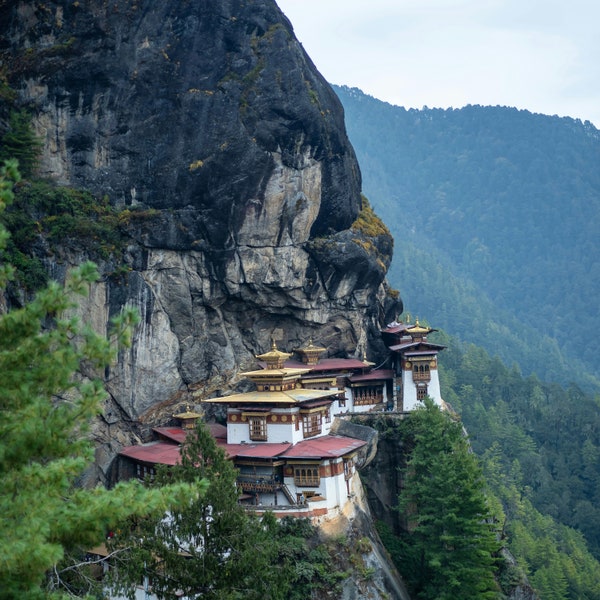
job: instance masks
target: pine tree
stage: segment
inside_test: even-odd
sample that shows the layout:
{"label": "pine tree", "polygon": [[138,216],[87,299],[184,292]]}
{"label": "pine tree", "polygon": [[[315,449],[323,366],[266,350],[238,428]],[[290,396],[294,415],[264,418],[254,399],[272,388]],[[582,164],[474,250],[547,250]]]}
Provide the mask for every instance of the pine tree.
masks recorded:
{"label": "pine tree", "polygon": [[426,399],[424,408],[414,411],[404,425],[415,442],[407,467],[404,487],[399,500],[399,506],[408,519],[408,532],[405,538],[407,560],[410,564],[408,571],[412,573],[412,586],[418,597],[427,600],[462,600],[496,598],[498,593],[494,578],[496,553],[499,549],[483,489],[482,472],[470,450],[460,424],[438,408],[432,400]]}
{"label": "pine tree", "polygon": [[[120,485],[110,491],[103,488],[81,489],[76,486],[76,481],[93,459],[93,444],[87,435],[91,420],[97,414],[100,401],[106,396],[99,377],[83,378],[80,373],[100,372],[112,360],[119,345],[126,344],[136,316],[128,310],[113,322],[113,338],[107,339],[99,336],[66,314],[74,305],[72,298],[85,293],[98,274],[93,263],[85,263],[74,271],[64,287],[54,282],[23,307],[0,315],[0,568],[0,598],[29,598],[44,597],[61,586],[60,564],[67,552],[76,555],[101,542],[110,528],[129,515],[146,515],[164,511],[173,504],[187,502],[197,494],[191,486],[180,484],[161,489],[148,490],[136,483]],[[20,177],[13,160],[0,169],[0,213],[13,198],[12,186]],[[0,294],[4,289],[13,271],[10,265],[0,264]],[[0,263],[8,235],[0,223]]]}
{"label": "pine tree", "polygon": [[199,422],[195,431],[189,433],[181,451],[181,463],[171,467],[159,469],[152,485],[159,487],[171,481],[190,482],[200,476],[209,483],[206,493],[195,501],[159,519],[148,519],[125,525],[120,529],[125,532],[112,541],[114,549],[119,551],[117,568],[111,571],[113,589],[122,593],[130,591],[134,585],[146,576],[151,580],[153,593],[159,598],[170,598],[178,590],[191,597],[201,595],[203,599],[288,600],[291,583],[298,574],[285,560],[281,560],[280,525],[270,514],[260,520],[248,514],[238,502],[239,493],[235,485],[237,471],[222,449],[218,447],[209,430],[203,422]]}
{"label": "pine tree", "polygon": [[20,172],[26,177],[30,177],[33,173],[37,165],[42,143],[35,133],[31,125],[31,115],[25,110],[18,111],[12,110],[9,117],[9,126],[8,130],[3,137],[0,144],[0,160],[14,159],[18,160]]}

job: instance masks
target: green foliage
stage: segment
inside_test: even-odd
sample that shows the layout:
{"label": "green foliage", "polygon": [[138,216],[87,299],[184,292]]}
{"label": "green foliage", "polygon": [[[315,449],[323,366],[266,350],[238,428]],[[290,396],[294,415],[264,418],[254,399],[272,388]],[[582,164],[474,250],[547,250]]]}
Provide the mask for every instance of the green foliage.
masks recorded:
{"label": "green foliage", "polygon": [[600,291],[600,256],[596,223],[600,220],[600,133],[592,124],[565,118],[537,115],[504,107],[469,106],[461,109],[406,109],[376,100],[355,89],[335,87],[345,109],[348,133],[360,163],[364,190],[395,237],[394,259],[387,275],[392,285],[401,289],[405,307],[419,305],[418,314],[435,315],[436,326],[499,355],[508,365],[516,360],[525,374],[535,373],[546,381],[577,381],[583,388],[600,390],[600,338],[587,334],[600,328],[600,314],[594,301]]}
{"label": "green foliage", "polygon": [[238,491],[235,484],[237,472],[203,423],[199,423],[195,433],[189,434],[182,448],[182,463],[158,472],[154,485],[159,487],[169,482],[178,481],[192,483],[200,477],[209,482],[207,492],[186,506],[171,512],[167,518],[137,520],[121,527],[124,533],[113,541],[114,549],[119,551],[117,568],[112,571],[114,589],[128,594],[144,574],[150,576],[154,593],[160,598],[170,598],[179,589],[188,595],[202,594],[203,598],[294,600],[311,596],[313,590],[330,587],[335,579],[330,556],[324,547],[314,543],[315,531],[308,520],[285,519],[280,523],[269,513],[260,519],[248,513],[238,502]]}
{"label": "green foliage", "polygon": [[600,441],[600,420],[599,401],[575,387],[565,389],[555,384],[545,384],[533,376],[525,377],[515,368],[510,369],[481,349],[471,345],[463,346],[446,337],[443,341],[449,347],[440,357],[443,393],[460,411],[474,451],[481,456],[487,483],[501,503],[506,518],[505,529],[509,547],[542,597],[577,598],[599,598],[600,580],[600,526],[600,475],[598,468]]}
{"label": "green foliage", "polygon": [[103,259],[116,252],[124,245],[126,238],[124,230],[132,221],[153,216],[156,211],[116,211],[110,204],[107,197],[95,198],[88,192],[71,188],[56,186],[46,181],[28,181],[17,186],[13,205],[0,218],[12,236],[6,247],[6,258],[16,267],[18,282],[29,291],[39,289],[48,282],[46,272],[39,257],[32,253],[32,248],[38,239],[43,239],[53,248],[68,239],[73,243],[80,243],[91,256]]}
{"label": "green foliage", "polygon": [[0,162],[10,159],[18,159],[20,171],[24,177],[31,177],[37,165],[38,159],[42,144],[40,140],[35,134],[31,125],[31,116],[24,110],[17,111],[12,109],[9,116],[9,128],[0,141]]}
{"label": "green foliage", "polygon": [[[177,485],[161,490],[147,490],[136,484],[120,485],[110,491],[102,488],[82,489],[76,486],[77,480],[93,459],[93,445],[88,436],[90,424],[106,394],[98,377],[92,376],[113,360],[117,348],[128,343],[130,330],[138,318],[132,311],[126,311],[112,322],[113,330],[111,339],[102,338],[67,314],[99,275],[93,263],[85,263],[72,272],[64,288],[53,281],[29,303],[19,309],[0,315],[0,505],[0,588],[3,598],[32,598],[44,596],[44,584],[52,590],[61,588],[60,564],[67,552],[76,552],[101,542],[110,526],[131,514],[143,515],[166,510],[174,501],[185,502],[190,496],[189,486]],[[19,179],[14,161],[0,170],[0,212],[12,200],[11,184]],[[10,266],[3,265],[0,277],[0,292],[12,274]],[[0,224],[0,246],[9,239]]]}
{"label": "green foliage", "polygon": [[390,232],[380,217],[377,216],[366,197],[362,195],[362,208],[357,218],[350,228],[361,233],[369,237],[386,236],[390,236]]}
{"label": "green foliage", "polygon": [[0,67],[0,103],[5,103],[8,105],[12,105],[16,100],[18,95],[16,91],[12,88],[10,86],[7,79],[7,68],[5,64],[4,66]]}
{"label": "green foliage", "polygon": [[407,465],[404,485],[399,500],[399,507],[407,520],[408,530],[404,537],[402,570],[417,598],[436,600],[449,599],[498,598],[498,589],[494,577],[496,570],[496,555],[500,547],[484,492],[482,472],[464,437],[461,424],[439,409],[432,400],[427,398],[422,409],[415,410],[401,425],[405,436],[414,443]]}

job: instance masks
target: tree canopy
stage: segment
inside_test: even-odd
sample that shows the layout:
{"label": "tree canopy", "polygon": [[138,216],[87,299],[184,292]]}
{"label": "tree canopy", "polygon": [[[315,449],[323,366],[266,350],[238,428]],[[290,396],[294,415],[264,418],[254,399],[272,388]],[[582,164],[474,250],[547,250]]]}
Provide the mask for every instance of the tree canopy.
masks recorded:
{"label": "tree canopy", "polygon": [[401,569],[417,597],[426,600],[494,599],[498,597],[498,587],[494,578],[496,570],[496,556],[500,548],[496,527],[484,491],[484,479],[476,458],[471,452],[461,424],[439,409],[431,399],[425,398],[424,407],[414,411],[400,426],[412,446],[407,464],[403,489],[399,498],[399,507],[407,522],[407,531],[403,538],[405,545],[405,556]]}
{"label": "tree canopy", "polygon": [[600,327],[600,317],[594,300],[600,290],[599,244],[596,224],[600,218],[600,132],[589,122],[537,114],[509,107],[469,106],[459,109],[407,109],[382,102],[357,90],[335,86],[345,110],[348,132],[361,166],[364,191],[395,238],[394,257],[388,276],[391,284],[402,291],[404,305],[422,316],[435,317],[436,325],[465,341],[480,345],[508,362],[517,361],[525,374],[536,372],[544,381],[577,381],[586,389],[600,389],[600,339],[588,333]]}
{"label": "tree canopy", "polygon": [[[199,494],[195,485],[177,484],[159,489],[147,489],[136,482],[121,484],[110,490],[104,488],[84,489],[77,486],[77,480],[93,459],[93,444],[88,434],[90,425],[105,394],[99,373],[113,360],[117,348],[128,343],[129,333],[137,318],[133,311],[125,311],[112,321],[112,337],[103,338],[68,314],[78,296],[84,294],[99,275],[93,263],[85,263],[72,272],[64,286],[52,281],[28,304],[0,315],[0,543],[0,596],[8,598],[24,597],[36,598],[61,589],[60,565],[67,553],[80,553],[104,540],[108,530],[127,516],[160,513]],[[0,213],[13,200],[12,186],[19,178],[16,161],[8,161],[0,170]],[[14,271],[0,254],[0,293],[4,290]],[[8,234],[0,223],[0,253],[6,245]]]}
{"label": "tree canopy", "polygon": [[543,598],[599,598],[600,580],[600,475],[598,471],[598,459],[600,455],[600,400],[573,386],[566,388],[540,381],[536,376],[524,377],[516,367],[508,368],[496,357],[491,357],[482,349],[473,345],[463,345],[439,332],[437,340],[449,346],[440,356],[441,381],[445,399],[458,411],[469,434],[472,448],[481,459],[489,488],[502,505],[507,520],[503,528],[509,547]]}
{"label": "tree canopy", "polygon": [[171,598],[178,590],[191,597],[200,594],[204,599],[257,600],[292,600],[310,597],[316,589],[334,589],[343,575],[335,571],[329,549],[316,541],[315,529],[308,520],[285,519],[279,522],[269,512],[260,518],[248,513],[238,502],[239,492],[236,486],[237,471],[217,444],[204,423],[199,422],[195,431],[188,434],[182,448],[180,464],[159,469],[153,482],[147,482],[150,487],[160,487],[172,481],[190,482],[200,474],[209,484],[206,494],[162,517],[130,520],[120,526],[121,533],[111,541],[111,548],[119,551],[115,569],[111,570],[111,581],[115,590],[130,595],[136,583],[145,577],[152,582],[153,593],[159,598]]}

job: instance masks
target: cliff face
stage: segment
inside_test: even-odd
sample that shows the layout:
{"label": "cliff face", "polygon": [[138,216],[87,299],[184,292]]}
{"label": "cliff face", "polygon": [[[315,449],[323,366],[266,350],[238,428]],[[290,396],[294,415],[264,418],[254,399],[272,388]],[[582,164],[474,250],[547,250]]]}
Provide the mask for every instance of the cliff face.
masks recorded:
{"label": "cliff face", "polygon": [[[151,420],[159,407],[189,400],[194,389],[210,394],[229,387],[239,370],[253,365],[253,355],[267,349],[273,336],[281,349],[292,350],[311,336],[336,356],[366,353],[372,361],[382,357],[377,328],[401,308],[386,296],[385,275],[391,256],[391,238],[385,234],[371,237],[350,228],[360,209],[360,171],[346,135],[340,103],[295,39],[291,25],[272,0],[213,0],[205,2],[135,0],[29,1],[0,1],[0,65],[7,82],[17,93],[16,107],[26,106],[44,143],[39,172],[60,184],[91,190],[121,209],[130,208],[127,249],[99,266],[105,276],[78,311],[102,332],[110,316],[126,305],[135,305],[143,316],[132,347],[107,374],[108,398],[103,425],[97,435],[109,443],[124,420]],[[83,257],[66,247],[43,258],[53,275],[60,278]],[[108,277],[118,266],[120,277]]]}

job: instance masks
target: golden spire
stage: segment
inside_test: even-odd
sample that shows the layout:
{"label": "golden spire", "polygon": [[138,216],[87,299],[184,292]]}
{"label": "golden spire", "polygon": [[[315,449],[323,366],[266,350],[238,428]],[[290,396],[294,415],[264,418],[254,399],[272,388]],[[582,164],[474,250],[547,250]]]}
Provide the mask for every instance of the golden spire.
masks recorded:
{"label": "golden spire", "polygon": [[173,417],[179,420],[182,428],[187,430],[194,429],[197,420],[203,416],[201,414],[191,410],[190,404],[187,404],[185,412],[174,414]]}
{"label": "golden spire", "polygon": [[319,347],[314,345],[312,337],[310,337],[307,345],[296,350],[301,356],[303,363],[309,365],[315,365],[319,362],[320,355],[327,351],[325,347]]}
{"label": "golden spire", "polygon": [[267,364],[267,369],[279,369],[283,368],[284,364],[287,359],[291,357],[291,354],[279,351],[274,338],[271,338],[271,350],[268,352],[260,355],[256,355],[256,358],[263,361]]}

